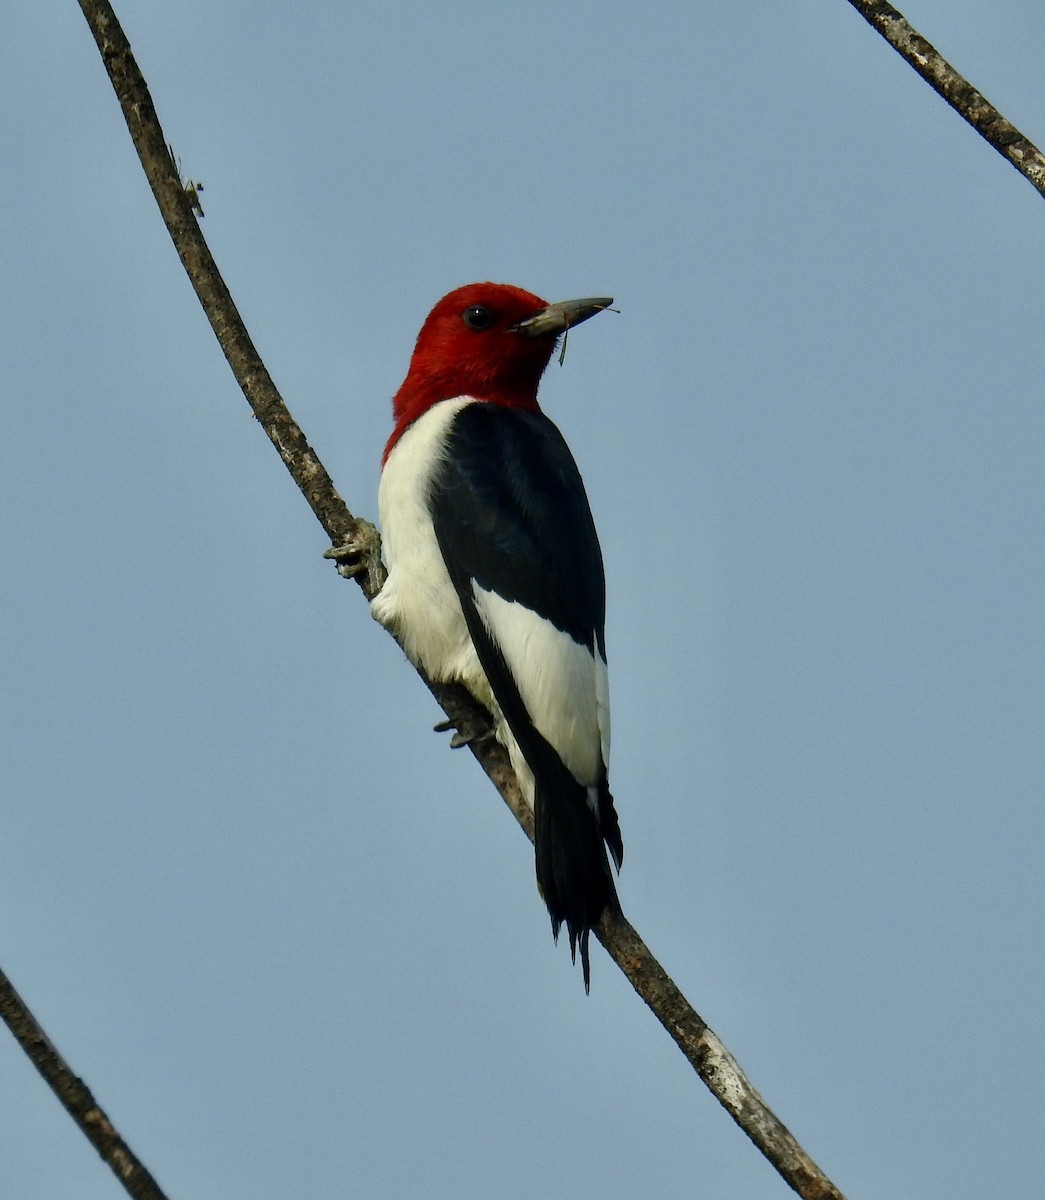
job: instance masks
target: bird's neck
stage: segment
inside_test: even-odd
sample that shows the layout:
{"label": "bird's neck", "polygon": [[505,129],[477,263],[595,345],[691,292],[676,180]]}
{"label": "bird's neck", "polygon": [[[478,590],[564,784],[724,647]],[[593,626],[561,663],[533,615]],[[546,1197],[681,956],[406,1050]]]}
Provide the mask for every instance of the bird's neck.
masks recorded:
{"label": "bird's neck", "polygon": [[467,397],[479,402],[531,412],[540,412],[535,386],[529,381],[452,381],[434,376],[421,380],[408,378],[395,396],[393,402],[394,429],[383,454],[382,466],[404,432],[427,411],[445,401]]}

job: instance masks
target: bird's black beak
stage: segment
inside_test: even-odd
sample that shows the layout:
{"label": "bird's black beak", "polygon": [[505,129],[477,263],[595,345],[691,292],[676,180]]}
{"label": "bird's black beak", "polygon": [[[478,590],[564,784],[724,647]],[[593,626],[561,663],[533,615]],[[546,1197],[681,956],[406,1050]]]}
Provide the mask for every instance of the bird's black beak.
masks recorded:
{"label": "bird's black beak", "polygon": [[557,336],[613,305],[613,297],[598,297],[564,301],[551,304],[513,326],[513,330],[528,337]]}

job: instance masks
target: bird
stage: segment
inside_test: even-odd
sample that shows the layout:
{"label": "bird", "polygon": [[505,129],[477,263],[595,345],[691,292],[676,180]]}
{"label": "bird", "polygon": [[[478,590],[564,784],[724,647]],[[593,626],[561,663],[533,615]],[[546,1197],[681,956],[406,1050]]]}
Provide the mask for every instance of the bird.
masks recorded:
{"label": "bird", "polygon": [[580,472],[562,434],[538,406],[537,388],[561,335],[614,303],[606,297],[550,303],[516,286],[486,282],[457,287],[436,304],[420,328],[405,380],[393,398],[393,430],[384,449],[378,500],[387,578],[371,604],[372,615],[398,638],[408,658],[434,681],[461,682],[491,715],[493,735],[506,747],[524,796],[534,811],[536,877],[556,938],[565,923],[573,962],[580,951],[585,991],[590,989],[589,933],[606,909],[621,912],[609,859],[619,872],[623,858],[622,836],[608,781],[610,719],[605,637],[605,578],[601,550]]}

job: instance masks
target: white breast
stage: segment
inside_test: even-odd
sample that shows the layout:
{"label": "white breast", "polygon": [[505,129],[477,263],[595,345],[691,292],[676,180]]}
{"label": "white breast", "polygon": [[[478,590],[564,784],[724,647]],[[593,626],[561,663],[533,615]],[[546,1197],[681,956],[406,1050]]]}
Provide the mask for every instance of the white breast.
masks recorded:
{"label": "white breast", "polygon": [[438,547],[427,502],[433,476],[445,450],[447,434],[456,414],[474,400],[463,397],[439,403],[420,416],[400,437],[384,465],[378,494],[384,556],[388,570],[387,582],[371,604],[372,616],[398,636],[409,658],[435,680],[461,682],[494,712],[493,698],[471,643],[457,596]]}

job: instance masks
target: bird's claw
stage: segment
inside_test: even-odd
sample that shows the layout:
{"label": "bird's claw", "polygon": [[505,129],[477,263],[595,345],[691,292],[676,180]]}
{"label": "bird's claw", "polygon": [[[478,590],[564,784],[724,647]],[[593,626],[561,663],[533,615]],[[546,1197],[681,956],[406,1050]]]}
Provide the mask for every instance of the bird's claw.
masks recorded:
{"label": "bird's claw", "polygon": [[381,558],[381,538],[375,526],[364,520],[357,520],[355,532],[351,540],[343,544],[333,546],[323,552],[323,557],[334,561],[338,571],[345,579],[364,574],[369,577],[374,594],[381,590],[387,573]]}
{"label": "bird's claw", "polygon": [[457,720],[449,719],[438,723],[433,728],[435,732],[441,732],[454,731],[449,743],[451,749],[458,749],[484,741],[493,735],[493,724],[467,731],[460,730]]}
{"label": "bird's claw", "polygon": [[454,733],[450,740],[449,745],[451,749],[459,749],[470,745],[474,745],[482,742],[488,739],[492,734],[492,729],[486,729],[465,733],[458,731]]}

